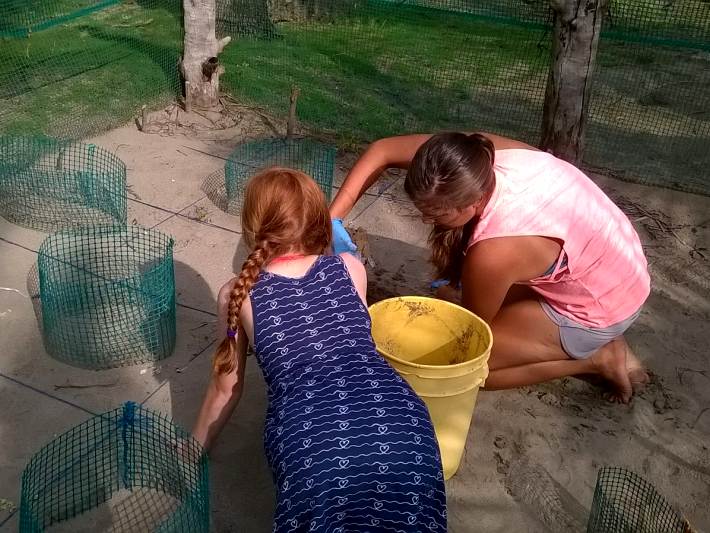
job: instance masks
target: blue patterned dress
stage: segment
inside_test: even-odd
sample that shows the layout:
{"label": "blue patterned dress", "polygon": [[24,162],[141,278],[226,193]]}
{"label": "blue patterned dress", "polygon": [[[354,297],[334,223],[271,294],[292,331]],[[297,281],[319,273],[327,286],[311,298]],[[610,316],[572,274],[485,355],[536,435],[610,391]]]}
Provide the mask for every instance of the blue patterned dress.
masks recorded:
{"label": "blue patterned dress", "polygon": [[269,404],[264,435],[266,456],[273,473],[278,495],[273,528],[275,532],[446,532],[446,500],[439,450],[426,407],[407,384],[377,353],[371,336],[369,315],[354,287],[343,260],[336,256],[321,256],[302,278],[291,278],[262,272],[250,295],[254,319],[256,355],[268,387]]}

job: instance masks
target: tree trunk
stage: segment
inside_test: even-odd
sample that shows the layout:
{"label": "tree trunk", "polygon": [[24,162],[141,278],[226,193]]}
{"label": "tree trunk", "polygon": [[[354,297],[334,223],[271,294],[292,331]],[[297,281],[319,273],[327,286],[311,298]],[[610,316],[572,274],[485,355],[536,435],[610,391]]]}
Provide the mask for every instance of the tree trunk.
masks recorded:
{"label": "tree trunk", "polygon": [[548,79],[544,105],[541,147],[557,156],[577,165],[583,157],[588,105],[599,36],[601,30],[604,8],[608,0],[550,0],[554,13],[553,60]]}
{"label": "tree trunk", "polygon": [[216,0],[183,0],[184,14],[184,49],[181,67],[182,74],[185,81],[185,96],[186,108],[196,107],[204,109],[213,109],[219,106],[219,78],[225,69],[219,64],[218,56],[232,38],[228,37],[218,40],[215,33],[216,15]]}

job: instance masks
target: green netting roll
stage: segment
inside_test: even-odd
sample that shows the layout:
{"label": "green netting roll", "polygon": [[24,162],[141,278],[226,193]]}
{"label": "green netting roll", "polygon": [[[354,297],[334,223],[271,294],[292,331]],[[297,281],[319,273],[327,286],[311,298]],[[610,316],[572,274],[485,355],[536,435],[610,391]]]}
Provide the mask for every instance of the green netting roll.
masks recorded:
{"label": "green netting roll", "polygon": [[256,173],[271,166],[279,166],[296,169],[305,173],[313,178],[323,191],[328,201],[331,197],[335,165],[336,147],[304,138],[302,139],[267,139],[243,143],[237,146],[230,156],[225,165],[225,184],[230,207],[236,205],[237,210],[241,208],[241,203],[246,182]]}
{"label": "green netting roll", "polygon": [[154,412],[132,402],[128,402],[115,410],[95,416],[51,441],[32,457],[22,474],[19,532],[24,533],[43,532],[49,528],[53,531],[109,531],[209,532],[209,483],[207,458],[198,442],[164,415]]}
{"label": "green netting roll", "polygon": [[586,533],[687,533],[692,531],[688,523],[656,490],[652,485],[636,474],[623,468],[613,467],[603,467],[599,472]]}
{"label": "green netting roll", "polygon": [[174,347],[176,331],[176,306],[172,239],[158,232],[135,226],[108,226],[68,230],[49,236],[39,249],[38,267],[44,341],[47,352],[63,362],[84,368],[101,369],[158,360],[170,355]]}
{"label": "green netting roll", "polygon": [[98,224],[125,224],[127,213],[126,178],[126,166],[119,158],[98,146],[54,139],[46,137],[0,136],[0,215],[13,223],[42,231],[53,231],[69,227],[79,227]]}

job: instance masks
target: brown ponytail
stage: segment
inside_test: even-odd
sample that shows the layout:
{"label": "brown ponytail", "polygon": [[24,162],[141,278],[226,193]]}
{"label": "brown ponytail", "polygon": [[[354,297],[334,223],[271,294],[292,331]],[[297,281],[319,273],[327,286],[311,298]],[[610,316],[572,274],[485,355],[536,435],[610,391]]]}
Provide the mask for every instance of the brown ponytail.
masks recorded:
{"label": "brown ponytail", "polygon": [[236,335],[240,327],[239,319],[241,308],[249,293],[256,282],[262,269],[272,258],[288,253],[301,253],[305,255],[320,255],[330,247],[331,237],[331,223],[324,194],[311,178],[301,172],[284,168],[270,168],[254,176],[246,186],[242,211],[242,226],[245,242],[253,249],[243,264],[230,295],[227,323],[218,327],[224,327],[225,337],[220,344],[213,359],[213,368],[219,375],[233,372],[237,363],[237,344]]}
{"label": "brown ponytail", "polygon": [[436,278],[449,280],[452,287],[456,287],[462,279],[463,256],[467,249],[468,243],[477,221],[473,220],[464,226],[456,228],[451,228],[435,225],[430,233],[428,241],[432,251],[431,261],[434,266]]}

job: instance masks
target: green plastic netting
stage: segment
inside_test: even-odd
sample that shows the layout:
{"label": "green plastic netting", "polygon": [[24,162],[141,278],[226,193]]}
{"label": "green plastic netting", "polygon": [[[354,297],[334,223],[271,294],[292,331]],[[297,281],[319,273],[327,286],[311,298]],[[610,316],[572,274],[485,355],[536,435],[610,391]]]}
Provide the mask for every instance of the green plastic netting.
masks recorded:
{"label": "green plastic netting", "polygon": [[126,123],[139,112],[142,105],[156,107],[172,101],[181,92],[178,65],[182,47],[182,13],[180,0],[6,0],[0,4],[0,133],[43,134],[59,137],[78,139]]}
{"label": "green plastic netting", "polygon": [[[545,90],[551,59],[552,17],[547,0],[516,1],[424,0],[346,2],[309,1],[270,2],[267,10],[262,2],[222,2],[223,6],[236,6],[231,16],[242,24],[230,26],[244,35],[225,50],[222,59],[227,67],[223,84],[240,99],[285,117],[291,85],[300,86],[299,118],[312,129],[335,133],[343,145],[405,132],[455,129],[488,131],[539,144]],[[606,14],[592,90],[585,163],[623,178],[710,195],[710,181],[705,170],[710,161],[706,147],[710,142],[710,6],[702,0],[666,3],[661,0],[612,0]]]}
{"label": "green plastic netting", "polygon": [[636,474],[623,468],[613,467],[603,467],[599,472],[586,533],[688,533],[692,531],[688,523],[655,489],[652,485]]}
{"label": "green plastic netting", "polygon": [[168,418],[129,401],[115,410],[96,416],[73,428],[50,442],[32,457],[22,475],[19,532],[24,533],[38,533],[48,530],[55,532],[98,531],[196,533],[209,532],[209,486],[207,458],[199,444]]}
{"label": "green plastic netting", "polygon": [[56,233],[45,240],[39,250],[38,267],[43,333],[46,350],[52,356],[66,363],[84,368],[101,369],[158,360],[169,356],[174,348],[176,332],[176,305],[172,239],[158,232],[135,226],[115,227],[92,227]]}
{"label": "green plastic netting", "polygon": [[100,224],[126,224],[126,168],[124,163],[114,155],[95,145],[64,141],[43,137],[28,137],[0,136],[0,216],[16,224],[42,231],[54,231],[62,228],[77,227]]}
{"label": "green plastic netting", "polygon": [[238,212],[241,208],[244,188],[248,180],[259,171],[272,166],[280,166],[300,170],[314,179],[324,193],[328,201],[331,197],[335,166],[336,147],[305,138],[303,139],[267,139],[239,144],[229,157],[225,165],[225,184],[230,212]]}
{"label": "green plastic netting", "polygon": [[[288,112],[288,98],[292,85],[300,87],[299,119],[309,130],[334,135],[343,148],[402,132],[459,129],[487,130],[537,144],[540,138],[543,102],[550,61],[552,15],[546,0],[217,0],[216,26],[219,36],[231,35],[234,39],[219,57],[226,70],[220,85],[238,100],[284,118]],[[8,0],[0,19],[0,132],[41,133],[78,138],[128,121],[145,104],[154,108],[181,93],[177,64],[182,50],[181,0]],[[710,139],[710,4],[706,0],[609,0],[589,107],[586,163],[630,180],[710,195],[708,143]]]}

